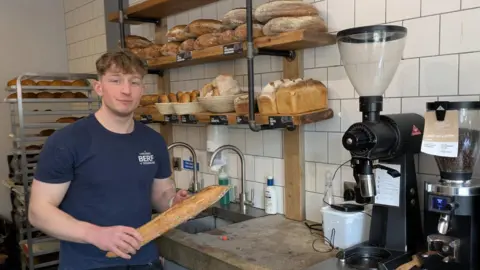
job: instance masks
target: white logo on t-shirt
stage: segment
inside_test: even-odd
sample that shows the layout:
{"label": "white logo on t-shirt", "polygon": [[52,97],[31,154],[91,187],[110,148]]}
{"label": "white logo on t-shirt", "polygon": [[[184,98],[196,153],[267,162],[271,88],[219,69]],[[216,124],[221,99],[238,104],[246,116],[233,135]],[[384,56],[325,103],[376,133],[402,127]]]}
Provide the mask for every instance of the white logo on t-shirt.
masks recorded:
{"label": "white logo on t-shirt", "polygon": [[140,165],[150,165],[155,164],[155,162],[154,155],[149,152],[145,151],[141,153],[139,153],[138,158]]}

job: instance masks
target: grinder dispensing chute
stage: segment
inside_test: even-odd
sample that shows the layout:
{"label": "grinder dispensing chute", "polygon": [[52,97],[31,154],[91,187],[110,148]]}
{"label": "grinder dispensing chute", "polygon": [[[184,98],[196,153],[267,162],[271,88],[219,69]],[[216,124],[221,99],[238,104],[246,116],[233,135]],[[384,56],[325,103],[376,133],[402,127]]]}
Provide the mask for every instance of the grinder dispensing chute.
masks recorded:
{"label": "grinder dispensing chute", "polygon": [[412,252],[418,251],[422,244],[422,234],[414,155],[420,152],[424,125],[423,117],[414,113],[386,115],[379,114],[383,109],[383,95],[389,86],[399,66],[406,43],[407,29],[401,26],[377,25],[341,30],[337,35],[337,41],[341,58],[347,74],[359,97],[359,110],[362,114],[362,121],[351,125],[346,131],[342,139],[343,146],[351,153],[351,164],[356,184],[356,202],[361,203],[373,203],[369,241],[343,251],[340,257],[351,267],[359,269],[393,269],[410,260]]}

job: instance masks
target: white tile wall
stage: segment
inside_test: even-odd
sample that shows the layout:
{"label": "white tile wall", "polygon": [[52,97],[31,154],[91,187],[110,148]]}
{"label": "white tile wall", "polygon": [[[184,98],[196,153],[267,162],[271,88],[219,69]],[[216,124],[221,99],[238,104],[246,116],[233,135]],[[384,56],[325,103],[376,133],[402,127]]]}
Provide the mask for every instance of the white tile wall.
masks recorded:
{"label": "white tile wall", "polygon": [[[480,91],[476,82],[480,63],[480,0],[305,0],[319,8],[332,33],[346,28],[374,24],[387,24],[402,25],[408,28],[408,36],[404,57],[392,82],[385,94],[385,113],[413,112],[423,114],[426,102],[438,100],[479,100]],[[306,206],[307,218],[314,221],[321,221],[320,209],[327,175],[332,177],[338,166],[349,159],[349,153],[342,148],[341,139],[344,131],[353,123],[360,120],[357,96],[343,69],[337,47],[333,46],[304,50],[304,76],[321,80],[328,86],[330,107],[336,112],[334,118],[320,123],[306,125],[305,130],[305,146]],[[244,127],[229,127],[230,143],[240,148],[246,155],[248,189],[255,189],[255,206],[263,208],[262,195],[266,177],[272,173],[283,196],[284,168],[282,143],[283,137],[281,131],[266,131],[255,133]],[[171,70],[171,87],[173,91],[184,90],[189,91],[202,86],[221,72],[234,74],[242,85],[246,82],[246,60],[236,60]],[[215,175],[205,169],[207,160],[205,140],[198,136],[206,128],[195,126],[174,126],[174,138],[179,141],[185,141],[197,147],[204,184],[216,183]],[[167,18],[169,27],[198,18],[221,18],[224,13],[232,8],[243,5],[242,1],[224,0],[219,2]],[[255,61],[256,79],[256,90],[260,90],[263,84],[281,76],[280,59],[273,57],[257,57]],[[419,183],[427,179],[432,179],[439,173],[434,161],[430,156],[419,155]],[[351,167],[344,166],[336,173],[333,183],[333,190],[336,200],[340,201],[344,182],[353,180]],[[238,184],[239,170],[239,161],[231,156],[229,172],[234,182]],[[186,185],[191,177],[191,173],[181,171],[176,177]],[[255,6],[266,1],[255,1]]]}

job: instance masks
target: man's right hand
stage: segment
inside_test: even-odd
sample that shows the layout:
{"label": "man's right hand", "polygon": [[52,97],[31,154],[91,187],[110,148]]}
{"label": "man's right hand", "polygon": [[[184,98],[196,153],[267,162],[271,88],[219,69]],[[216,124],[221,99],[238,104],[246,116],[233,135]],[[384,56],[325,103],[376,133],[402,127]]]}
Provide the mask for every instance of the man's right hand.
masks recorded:
{"label": "man's right hand", "polygon": [[116,255],[125,259],[130,259],[132,255],[136,253],[136,251],[140,249],[143,239],[139,232],[135,229],[130,227],[120,226],[114,226],[110,227],[98,227],[94,229],[90,237],[90,243],[94,245],[100,249],[104,251],[109,251],[115,253]]}

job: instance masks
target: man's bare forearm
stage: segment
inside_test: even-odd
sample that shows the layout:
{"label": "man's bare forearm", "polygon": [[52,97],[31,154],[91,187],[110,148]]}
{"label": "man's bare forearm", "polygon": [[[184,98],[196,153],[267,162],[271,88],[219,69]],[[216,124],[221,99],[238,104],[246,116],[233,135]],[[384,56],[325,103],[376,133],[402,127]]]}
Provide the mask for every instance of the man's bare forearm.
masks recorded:
{"label": "man's bare forearm", "polygon": [[55,206],[44,202],[42,205],[36,205],[29,209],[29,219],[32,225],[47,234],[58,239],[72,242],[83,243],[91,243],[91,236],[92,232],[98,229],[98,226],[85,222],[80,221],[76,219],[59,209]]}
{"label": "man's bare forearm", "polygon": [[163,212],[170,208],[170,204],[171,200],[175,197],[176,191],[175,185],[173,179],[167,178],[169,179],[155,179],[152,197],[153,204],[156,210],[160,212]]}

